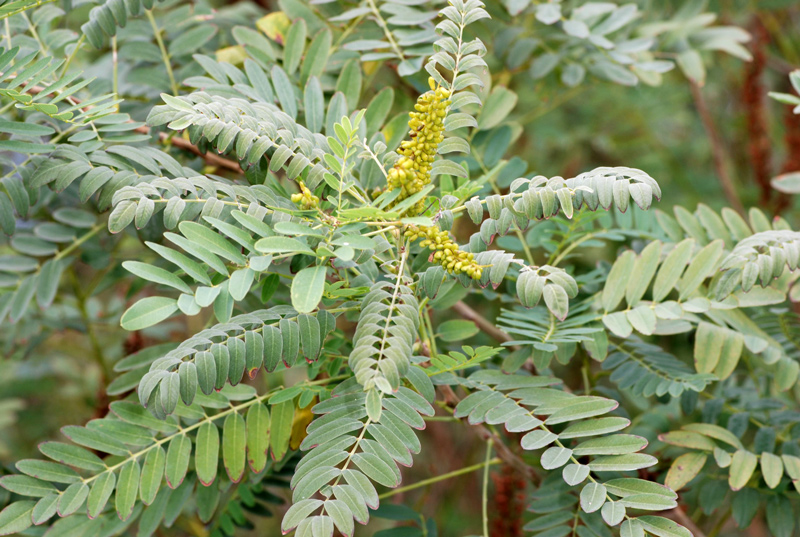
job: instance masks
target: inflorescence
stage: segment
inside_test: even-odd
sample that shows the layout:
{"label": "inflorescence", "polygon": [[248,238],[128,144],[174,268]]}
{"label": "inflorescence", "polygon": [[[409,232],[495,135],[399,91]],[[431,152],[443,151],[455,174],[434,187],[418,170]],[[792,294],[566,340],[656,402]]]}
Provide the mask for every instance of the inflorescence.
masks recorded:
{"label": "inflorescence", "polygon": [[[444,137],[444,121],[450,101],[449,102],[450,91],[441,87],[436,87],[432,78],[428,80],[432,90],[421,95],[418,99],[414,110],[409,115],[410,139],[402,142],[398,151],[400,157],[388,174],[387,180],[390,191],[400,189],[400,193],[395,202],[399,202],[418,193],[431,182],[431,171],[438,147]],[[412,217],[419,214],[424,210],[425,200],[420,200],[416,205],[406,212]]]}
{"label": "inflorescence", "polygon": [[296,204],[300,205],[304,209],[313,209],[318,207],[319,203],[319,197],[313,194],[306,186],[302,180],[297,182],[302,192],[296,193],[291,195],[291,201]]}
{"label": "inflorescence", "polygon": [[474,259],[474,254],[460,250],[458,246],[450,237],[448,232],[435,227],[417,226],[409,226],[404,234],[411,241],[423,238],[420,246],[434,251],[429,260],[438,263],[444,267],[447,271],[453,274],[463,273],[476,280],[480,279],[482,275],[482,268]]}
{"label": "inflorescence", "polygon": [[[388,174],[387,180],[389,190],[402,190],[394,203],[415,195],[431,182],[431,171],[438,147],[444,137],[444,121],[450,101],[450,91],[435,84],[431,77],[429,83],[431,90],[421,95],[418,99],[414,110],[409,115],[410,140],[403,141],[398,151],[400,157]],[[408,225],[404,234],[411,241],[423,239],[419,246],[435,251],[430,258],[431,262],[439,263],[451,274],[463,273],[476,280],[482,277],[482,267],[475,262],[473,254],[461,250],[447,232],[435,227]],[[421,199],[406,212],[410,216],[420,215],[425,209],[425,199]]]}

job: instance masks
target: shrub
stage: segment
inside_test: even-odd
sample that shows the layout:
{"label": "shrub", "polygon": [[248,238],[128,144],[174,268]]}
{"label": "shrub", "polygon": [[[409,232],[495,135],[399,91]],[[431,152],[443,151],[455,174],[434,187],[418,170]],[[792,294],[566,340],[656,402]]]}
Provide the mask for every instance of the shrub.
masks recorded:
{"label": "shrub", "polygon": [[[800,233],[758,209],[653,208],[669,185],[634,167],[598,167],[565,179],[537,174],[515,153],[522,131],[511,113],[532,81],[556,77],[567,88],[583,84],[658,85],[675,60],[696,93],[704,82],[709,51],[721,50],[748,60],[746,31],[712,24],[713,18],[691,4],[669,18],[641,20],[637,5],[465,1],[307,4],[289,0],[251,26],[255,5],[211,6],[113,0],[86,10],[27,0],[0,7],[11,46],[0,57],[5,177],[0,195],[0,225],[9,239],[0,247],[0,315],[6,349],[62,353],[41,343],[78,330],[61,345],[85,344],[98,372],[100,412],[85,424],[62,427],[66,440],[44,441],[38,458],[23,458],[4,476],[0,535],[147,535],[180,526],[197,535],[234,535],[277,511],[282,532],[314,537],[349,536],[374,515],[409,522],[380,535],[433,535],[437,521],[380,500],[472,471],[481,471],[483,536],[489,537],[489,468],[502,462],[504,471],[494,477],[498,513],[520,518],[519,487],[530,487],[528,532],[548,537],[609,535],[675,537],[718,533],[731,517],[743,529],[761,512],[772,535],[792,535],[800,480],[797,416],[798,318],[787,301],[799,296]],[[476,430],[485,446],[483,462],[427,478],[403,469],[423,456],[437,462],[452,446],[430,444],[425,424],[456,420]],[[776,189],[796,193],[796,173],[776,178]],[[101,77],[96,82],[73,73],[73,59]],[[518,534],[520,523],[495,524],[493,535]],[[495,69],[512,74],[504,87],[491,78]],[[782,102],[797,104],[796,95],[780,94]],[[722,178],[730,202],[739,200]]]}

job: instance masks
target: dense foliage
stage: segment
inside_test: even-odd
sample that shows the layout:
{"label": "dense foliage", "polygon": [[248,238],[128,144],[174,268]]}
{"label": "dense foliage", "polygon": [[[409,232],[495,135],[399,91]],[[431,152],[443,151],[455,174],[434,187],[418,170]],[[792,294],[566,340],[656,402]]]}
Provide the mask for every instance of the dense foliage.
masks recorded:
{"label": "dense foliage", "polygon": [[[749,29],[720,24],[704,1],[656,8],[647,2],[424,0],[282,0],[267,5],[239,2],[17,0],[0,4],[4,30],[0,55],[0,232],[0,458],[0,534],[61,536],[244,535],[255,531],[314,537],[361,534],[393,537],[448,535],[579,537],[714,537],[723,531],[790,537],[800,532],[800,387],[800,234],[790,195],[800,193],[800,71],[789,72],[796,44],[780,30],[800,16],[790,1],[763,9]],[[736,177],[742,162],[705,95],[725,87],[720,65],[747,70],[743,93],[752,187]],[[673,130],[692,137],[675,172],[671,146],[630,158],[628,150]],[[592,130],[598,120],[639,129],[640,99],[658,98],[641,139],[622,144],[613,128]],[[787,163],[777,171],[771,150],[780,140],[765,111],[770,106],[784,115]],[[762,77],[769,54],[778,72],[770,105]],[[692,121],[670,95],[692,96]],[[559,164],[564,176],[544,174]]]}

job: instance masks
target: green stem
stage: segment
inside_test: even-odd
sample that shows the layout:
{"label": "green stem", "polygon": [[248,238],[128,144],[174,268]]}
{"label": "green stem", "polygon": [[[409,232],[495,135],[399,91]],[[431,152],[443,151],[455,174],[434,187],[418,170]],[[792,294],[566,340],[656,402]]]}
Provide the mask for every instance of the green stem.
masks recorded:
{"label": "green stem", "polygon": [[87,295],[82,291],[82,287],[75,271],[70,268],[70,272],[77,301],[78,309],[86,330],[92,350],[92,356],[94,360],[100,368],[103,377],[101,382],[104,384],[110,380],[112,375],[112,371],[110,366],[105,358],[102,347],[97,336],[86,306],[86,301]]}
{"label": "green stem", "polygon": [[100,223],[93,227],[83,235],[77,239],[69,246],[63,250],[59,251],[54,257],[55,260],[60,260],[68,255],[98,233],[101,230],[105,228],[105,223]]}
{"label": "green stem", "polygon": [[169,78],[172,91],[174,96],[178,96],[179,92],[178,87],[172,70],[170,58],[163,41],[160,30],[154,17],[151,10],[144,10],[153,30],[155,38],[159,47],[166,70]]}
{"label": "green stem", "polygon": [[[516,221],[514,221],[513,226],[515,234],[520,242],[526,257],[530,265],[534,265],[536,264],[531,250],[528,245],[524,236]],[[473,152],[473,156],[478,162],[485,174],[488,175],[489,173],[482,160],[478,155],[477,152]],[[489,183],[493,191],[498,195],[502,195],[500,190],[494,179],[490,177]]]}
{"label": "green stem", "polygon": [[488,524],[488,495],[489,473],[489,463],[491,459],[491,455],[493,450],[493,442],[490,437],[487,442],[487,446],[484,467],[482,498],[482,509],[483,531],[483,537],[489,537]]}
{"label": "green stem", "polygon": [[40,0],[35,3],[27,5],[16,10],[0,15],[0,19],[5,19],[6,21],[12,16],[27,11],[27,10],[39,7],[43,5],[55,2],[57,0]]}
{"label": "green stem", "polygon": [[393,36],[386,22],[383,18],[374,1],[375,0],[366,0],[372,13],[376,20],[376,22],[381,28],[383,32],[390,44],[393,50],[400,60],[401,61],[405,60],[403,53]]}
{"label": "green stem", "polygon": [[[115,98],[119,99],[118,71],[118,62],[117,39],[116,35],[111,38],[112,48],[112,62],[113,66],[112,81],[112,91],[115,96]],[[119,112],[119,102],[115,106],[117,112]]]}
{"label": "green stem", "polygon": [[500,458],[494,458],[487,461],[466,467],[444,474],[423,480],[416,483],[389,491],[380,495],[379,498],[384,499],[409,491],[466,474],[470,473],[485,467],[498,464],[502,462]]}
{"label": "green stem", "polygon": [[78,40],[75,44],[73,50],[70,54],[66,61],[62,70],[61,77],[63,78],[66,74],[70,65],[80,49],[85,39],[85,35],[81,34]]}
{"label": "green stem", "polygon": [[707,537],[716,537],[724,526],[730,519],[731,508],[729,507],[723,516],[721,516],[717,522],[711,530],[707,535]]}
{"label": "green stem", "polygon": [[[178,425],[178,430],[175,432],[155,441],[153,444],[133,454],[114,465],[108,466],[101,472],[88,478],[82,479],[83,483],[87,484],[93,481],[106,472],[113,471],[121,467],[132,459],[136,459],[144,455],[152,449],[161,445],[167,442],[178,435],[183,435],[199,428],[204,424],[208,422],[213,422],[230,414],[250,407],[267,399],[277,391],[284,388],[281,386],[270,391],[238,405],[234,405],[212,416],[208,416],[187,427],[183,428]],[[344,379],[350,377],[347,375],[341,375],[336,377],[332,377],[315,381],[308,381],[302,384],[308,386],[321,385]]]}

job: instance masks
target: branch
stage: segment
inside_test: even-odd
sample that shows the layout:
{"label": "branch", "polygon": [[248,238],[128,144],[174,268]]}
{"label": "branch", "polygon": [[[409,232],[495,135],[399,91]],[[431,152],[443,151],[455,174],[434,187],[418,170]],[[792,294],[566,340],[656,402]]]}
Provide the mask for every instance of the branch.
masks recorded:
{"label": "branch", "polygon": [[739,213],[744,215],[744,208],[739,197],[732,179],[727,170],[725,149],[721,138],[717,130],[700,87],[696,82],[690,80],[689,83],[694,101],[707,135],[711,144],[712,153],[715,169],[725,196],[729,205]]}
{"label": "branch", "polygon": [[[159,132],[159,138],[162,143],[166,143],[171,142],[175,147],[192,153],[203,158],[208,164],[238,173],[243,173],[241,166],[236,162],[211,153],[203,153],[197,146],[178,136],[169,137],[171,135],[165,132]],[[133,131],[141,134],[150,135],[151,129],[147,126],[140,126]],[[39,86],[32,86],[27,93],[36,94],[43,92],[46,88]],[[71,100],[76,104],[80,104],[81,100],[73,98]],[[133,124],[133,119],[128,121]]]}
{"label": "branch", "polygon": [[[484,332],[496,340],[503,343],[511,341],[513,338],[508,334],[497,327],[489,320],[482,316],[463,301],[459,301],[454,304],[453,309],[458,315],[465,319],[473,322]],[[515,346],[511,346],[511,350],[516,350],[520,347]]]}
{"label": "branch", "polygon": [[685,513],[680,506],[662,513],[664,517],[672,520],[684,526],[692,533],[694,537],[706,537],[704,533],[686,513]]}
{"label": "branch", "polygon": [[[514,468],[532,482],[538,481],[538,475],[535,468],[530,466],[510,449],[501,438],[482,424],[469,425],[478,435],[484,441],[492,440],[494,449],[498,458],[510,466]],[[460,400],[451,387],[447,385],[442,385],[437,387],[439,388],[444,398],[445,402],[452,406],[443,406],[444,409],[451,413]]]}

